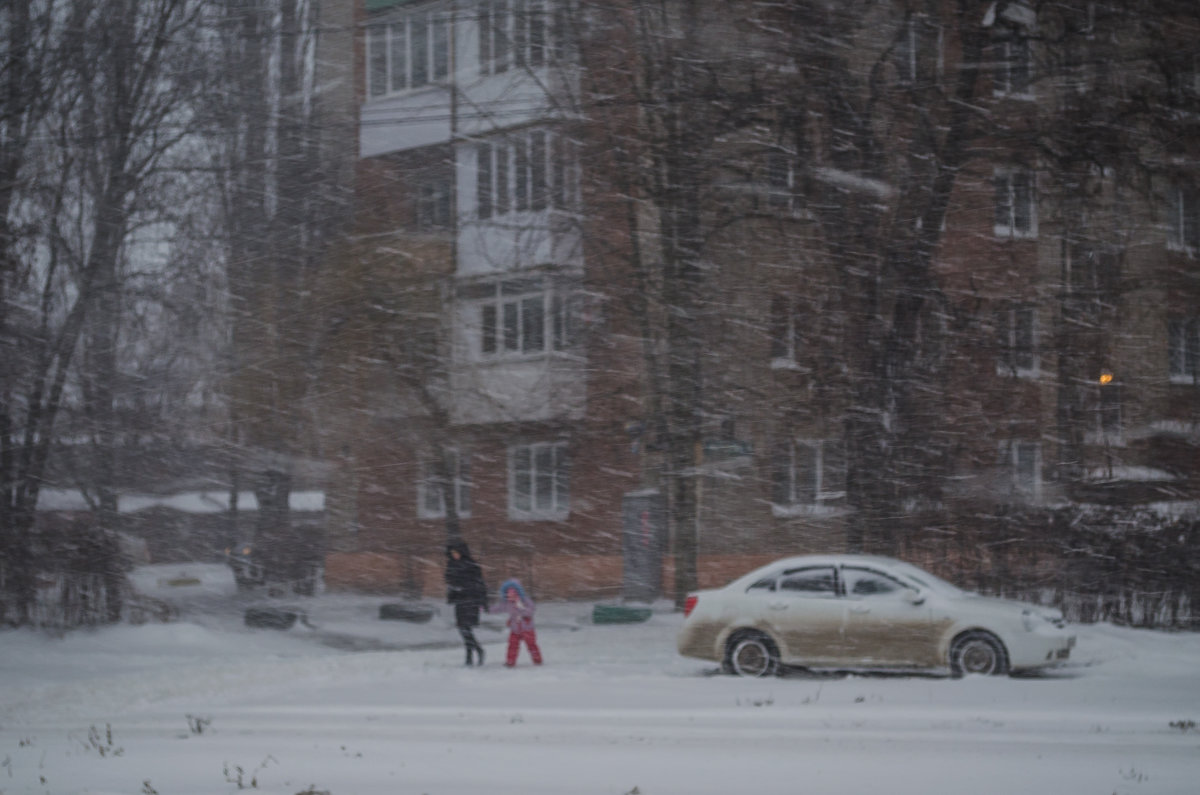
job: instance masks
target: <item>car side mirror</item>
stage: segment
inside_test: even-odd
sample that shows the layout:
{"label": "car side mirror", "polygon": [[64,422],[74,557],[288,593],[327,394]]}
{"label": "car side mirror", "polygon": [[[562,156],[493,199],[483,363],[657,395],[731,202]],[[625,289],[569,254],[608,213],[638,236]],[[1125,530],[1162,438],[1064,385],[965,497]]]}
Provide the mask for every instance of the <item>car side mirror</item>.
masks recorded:
{"label": "car side mirror", "polygon": [[924,603],[925,599],[924,595],[919,591],[912,588],[907,588],[904,593],[904,600],[908,603],[914,606],[918,606]]}

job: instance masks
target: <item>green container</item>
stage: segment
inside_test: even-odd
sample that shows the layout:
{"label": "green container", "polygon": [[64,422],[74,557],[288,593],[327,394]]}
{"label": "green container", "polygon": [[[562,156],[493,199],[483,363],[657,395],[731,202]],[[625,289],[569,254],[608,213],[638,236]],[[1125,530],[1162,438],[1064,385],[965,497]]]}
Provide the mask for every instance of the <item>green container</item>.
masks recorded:
{"label": "green container", "polygon": [[649,607],[638,607],[619,605],[594,605],[592,620],[594,624],[616,624],[639,623],[647,621],[653,612]]}

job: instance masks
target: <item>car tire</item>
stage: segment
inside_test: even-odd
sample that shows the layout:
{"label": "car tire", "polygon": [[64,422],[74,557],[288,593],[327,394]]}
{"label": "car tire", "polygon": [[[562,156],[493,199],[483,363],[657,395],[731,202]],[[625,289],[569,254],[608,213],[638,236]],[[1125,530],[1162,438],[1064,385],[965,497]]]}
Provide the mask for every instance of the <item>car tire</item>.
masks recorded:
{"label": "car tire", "polygon": [[738,676],[749,677],[764,677],[774,675],[779,672],[779,653],[774,643],[766,636],[759,632],[735,633],[727,645],[727,653],[723,668]]}
{"label": "car tire", "polygon": [[959,678],[968,674],[987,675],[1002,675],[1007,673],[1008,665],[1006,652],[1000,640],[990,633],[982,631],[971,631],[958,636],[951,645],[950,654],[950,667],[952,676]]}

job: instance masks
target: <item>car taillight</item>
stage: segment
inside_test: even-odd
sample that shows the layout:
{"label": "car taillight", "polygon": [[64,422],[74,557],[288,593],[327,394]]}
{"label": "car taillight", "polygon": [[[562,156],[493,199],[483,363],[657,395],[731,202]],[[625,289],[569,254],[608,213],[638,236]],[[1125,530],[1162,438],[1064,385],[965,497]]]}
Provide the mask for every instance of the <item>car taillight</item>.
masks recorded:
{"label": "car taillight", "polygon": [[685,600],[684,609],[684,614],[685,618],[689,616],[696,606],[698,602],[698,596],[694,595],[688,595]]}

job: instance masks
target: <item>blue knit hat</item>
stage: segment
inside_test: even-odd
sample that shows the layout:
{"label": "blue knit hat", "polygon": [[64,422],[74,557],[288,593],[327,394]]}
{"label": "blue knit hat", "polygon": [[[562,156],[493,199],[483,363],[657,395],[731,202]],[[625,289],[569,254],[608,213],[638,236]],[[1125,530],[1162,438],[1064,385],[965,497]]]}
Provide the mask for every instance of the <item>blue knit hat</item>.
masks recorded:
{"label": "blue knit hat", "polygon": [[527,603],[531,601],[525,591],[519,580],[511,578],[504,581],[501,585],[499,590],[501,602],[507,598],[507,591],[510,589],[515,589],[520,600]]}

